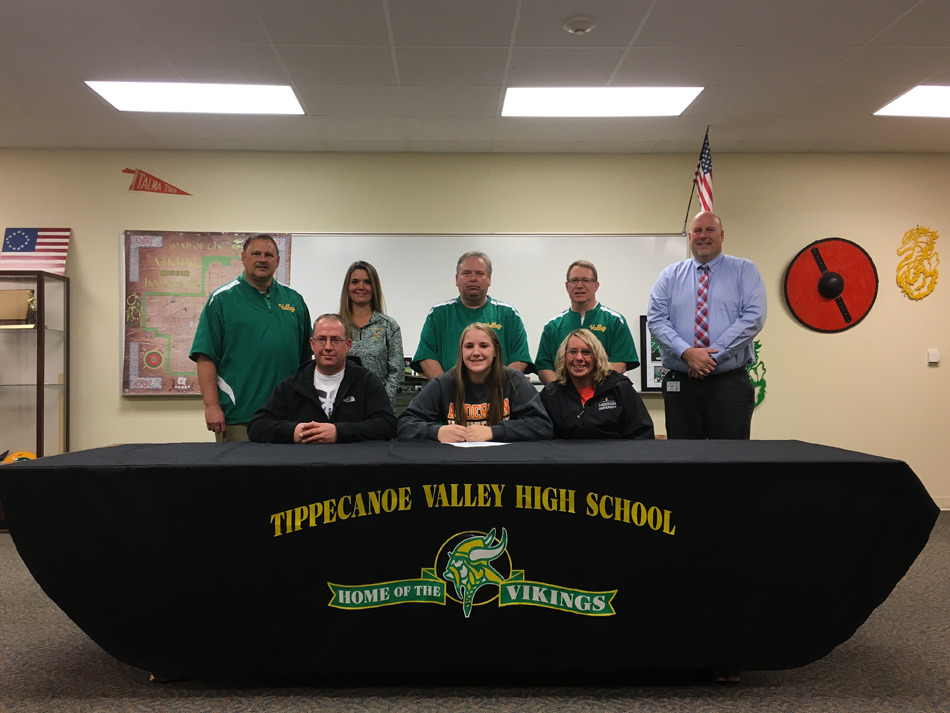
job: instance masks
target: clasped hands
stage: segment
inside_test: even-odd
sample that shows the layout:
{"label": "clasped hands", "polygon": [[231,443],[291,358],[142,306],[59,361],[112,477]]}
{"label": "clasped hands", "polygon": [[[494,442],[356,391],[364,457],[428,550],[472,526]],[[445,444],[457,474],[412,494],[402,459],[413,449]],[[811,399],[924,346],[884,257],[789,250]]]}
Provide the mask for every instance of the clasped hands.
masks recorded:
{"label": "clasped hands", "polygon": [[491,427],[477,424],[464,426],[460,425],[448,425],[440,427],[438,431],[438,441],[446,443],[479,442],[486,442],[492,440],[492,432]]}
{"label": "clasped hands", "polygon": [[295,443],[335,443],[337,440],[337,429],[335,424],[315,422],[298,423],[295,427],[293,437]]}
{"label": "clasped hands", "polygon": [[718,364],[710,355],[719,351],[717,348],[699,347],[693,347],[685,350],[682,355],[683,360],[688,364],[688,377],[702,379],[711,374]]}

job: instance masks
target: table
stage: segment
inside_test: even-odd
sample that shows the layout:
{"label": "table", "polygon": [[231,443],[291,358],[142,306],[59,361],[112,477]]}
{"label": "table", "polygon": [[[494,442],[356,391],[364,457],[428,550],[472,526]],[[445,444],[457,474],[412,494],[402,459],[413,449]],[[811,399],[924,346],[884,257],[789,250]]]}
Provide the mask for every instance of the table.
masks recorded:
{"label": "table", "polygon": [[0,467],[0,495],[18,552],[41,587],[94,641],[119,660],[146,670],[193,677],[370,672],[527,672],[794,668],[816,660],[850,637],[899,582],[927,541],[939,510],[911,469],[899,461],[795,441],[552,441],[465,449],[436,443],[387,442],[322,446],[242,444],[122,445]]}

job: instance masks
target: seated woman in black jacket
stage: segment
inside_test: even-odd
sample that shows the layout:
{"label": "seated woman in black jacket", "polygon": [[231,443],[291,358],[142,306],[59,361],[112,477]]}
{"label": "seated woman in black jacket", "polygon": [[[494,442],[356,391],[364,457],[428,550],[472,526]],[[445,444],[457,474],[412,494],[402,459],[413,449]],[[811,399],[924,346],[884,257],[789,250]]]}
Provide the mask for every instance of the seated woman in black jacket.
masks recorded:
{"label": "seated woman in black jacket", "polygon": [[556,381],[547,384],[541,393],[541,400],[554,425],[555,438],[591,439],[601,438],[654,439],[653,422],[639,395],[627,377],[610,369],[607,356],[599,340],[588,329],[578,329],[570,333],[558,348],[555,361]]}

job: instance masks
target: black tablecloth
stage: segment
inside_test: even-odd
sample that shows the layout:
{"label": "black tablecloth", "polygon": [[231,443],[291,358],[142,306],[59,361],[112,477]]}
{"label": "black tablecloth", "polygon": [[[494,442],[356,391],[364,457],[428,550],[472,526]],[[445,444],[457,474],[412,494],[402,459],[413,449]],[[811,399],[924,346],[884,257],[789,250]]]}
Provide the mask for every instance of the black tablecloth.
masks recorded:
{"label": "black tablecloth", "polygon": [[69,454],[0,467],[0,494],[17,550],[44,591],[96,642],[120,660],[147,670],[192,676],[379,671],[601,671],[717,668],[739,670],[793,668],[814,661],[851,636],[893,589],[925,544],[939,511],[911,469],[903,462],[799,442],[557,441],[462,449],[435,443],[379,443],[321,446],[238,444],[128,445]]}

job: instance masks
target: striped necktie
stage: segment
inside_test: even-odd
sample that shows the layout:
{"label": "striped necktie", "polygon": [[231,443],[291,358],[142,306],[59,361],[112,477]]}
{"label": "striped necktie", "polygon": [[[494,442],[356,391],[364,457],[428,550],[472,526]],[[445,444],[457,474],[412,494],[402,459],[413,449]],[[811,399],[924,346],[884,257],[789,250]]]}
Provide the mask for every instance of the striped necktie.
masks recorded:
{"label": "striped necktie", "polygon": [[707,299],[709,276],[709,268],[705,265],[699,266],[699,279],[696,300],[696,310],[694,336],[694,347],[708,347],[710,343],[708,331],[709,327],[708,322],[708,310]]}

